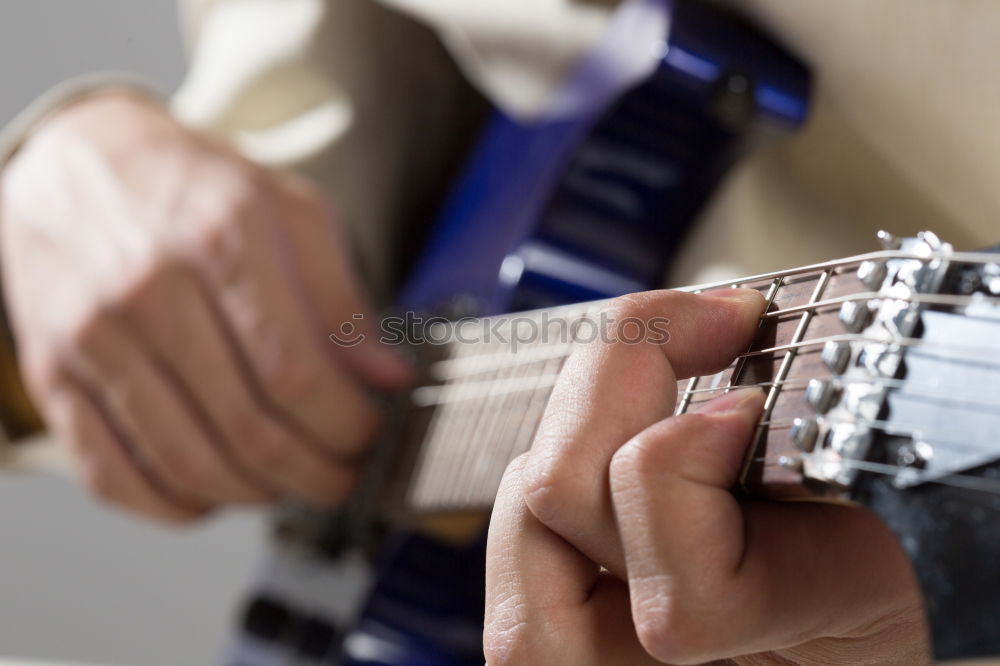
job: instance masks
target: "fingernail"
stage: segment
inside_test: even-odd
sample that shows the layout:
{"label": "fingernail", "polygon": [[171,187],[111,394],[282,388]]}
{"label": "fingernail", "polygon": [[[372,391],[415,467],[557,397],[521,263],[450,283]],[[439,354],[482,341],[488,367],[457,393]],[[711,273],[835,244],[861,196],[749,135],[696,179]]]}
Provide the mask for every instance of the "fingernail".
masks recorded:
{"label": "fingernail", "polygon": [[761,388],[755,387],[747,387],[730,391],[708,402],[698,410],[698,413],[718,414],[727,412],[744,411],[759,412],[763,406],[765,394]]}
{"label": "fingernail", "polygon": [[764,296],[758,291],[754,289],[736,288],[720,288],[711,291],[705,292],[702,295],[707,297],[741,301],[752,303],[761,307],[765,301]]}

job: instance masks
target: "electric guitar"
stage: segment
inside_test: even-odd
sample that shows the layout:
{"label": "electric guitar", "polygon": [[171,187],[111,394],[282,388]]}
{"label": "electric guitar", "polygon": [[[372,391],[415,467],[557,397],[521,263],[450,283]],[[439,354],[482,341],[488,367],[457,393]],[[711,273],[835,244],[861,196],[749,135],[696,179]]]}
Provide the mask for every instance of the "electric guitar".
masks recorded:
{"label": "electric guitar", "polygon": [[[400,311],[463,317],[544,308],[655,288],[698,211],[736,160],[763,137],[786,134],[806,119],[810,84],[809,70],[795,57],[741,19],[703,3],[662,0],[630,0],[617,10],[605,37],[568,77],[549,112],[529,123],[496,113],[489,119],[398,300]],[[243,615],[243,634],[228,657],[232,664],[340,663],[352,666],[461,666],[482,664],[484,529],[498,480],[510,454],[526,447],[569,343],[558,346],[531,346],[508,359],[502,345],[419,344],[427,382],[389,412],[398,422],[367,462],[368,478],[350,509],[333,516],[287,505],[279,522],[277,546]],[[423,333],[448,332],[444,318]],[[636,40],[636,34],[657,34],[652,44]],[[352,610],[363,599],[361,617]]]}
{"label": "electric guitar", "polygon": [[[689,289],[699,293],[738,286],[760,290],[769,303],[752,345],[726,369],[712,376],[689,378],[678,383],[677,415],[740,385],[766,388],[766,404],[745,461],[740,490],[754,497],[854,502],[871,508],[898,536],[914,566],[926,600],[936,657],[940,659],[1000,655],[1000,399],[1000,254],[958,252],[929,232],[902,241],[882,232],[883,250],[822,264]],[[411,449],[397,458],[397,480],[383,507],[386,512],[414,516],[488,509],[507,463],[528,449],[549,392],[573,344],[573,333],[592,340],[602,301],[475,323],[474,330],[494,332],[495,341],[471,345],[457,327],[440,357],[426,366],[425,381],[410,397],[415,412],[424,412],[425,420],[413,419]],[[518,329],[531,330],[533,342],[517,349]]]}
{"label": "electric guitar", "polygon": [[[762,137],[790,132],[806,119],[810,86],[809,70],[790,53],[738,17],[702,3],[665,0],[628,0],[617,11],[605,36],[566,79],[550,110],[530,123],[497,112],[489,119],[398,300],[400,311],[466,316],[545,308],[655,288],[690,224],[732,164]],[[428,368],[427,383],[389,412],[398,422],[372,454],[365,485],[349,510],[331,516],[288,505],[279,521],[276,549],[243,616],[243,634],[228,658],[233,664],[340,663],[352,666],[462,666],[482,663],[484,526],[507,454],[526,447],[566,348],[539,348],[517,354],[517,367],[501,359],[503,349],[420,344]],[[472,379],[484,393],[471,401],[466,394]],[[470,363],[484,372],[467,376]],[[651,44],[635,38],[656,33]],[[422,513],[418,522],[398,518]],[[533,391],[512,390],[528,382]],[[363,599],[360,618],[352,609]],[[511,391],[489,383],[503,380]],[[523,363],[538,354],[539,365]],[[502,365],[489,372],[489,359]]]}

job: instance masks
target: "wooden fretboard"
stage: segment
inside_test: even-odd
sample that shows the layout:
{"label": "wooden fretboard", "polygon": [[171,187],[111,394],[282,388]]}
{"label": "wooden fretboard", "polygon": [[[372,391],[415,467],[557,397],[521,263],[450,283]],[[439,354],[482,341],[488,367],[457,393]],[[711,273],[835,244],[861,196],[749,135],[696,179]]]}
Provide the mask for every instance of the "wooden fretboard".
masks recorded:
{"label": "wooden fretboard", "polygon": [[[412,393],[413,412],[407,441],[396,468],[396,503],[408,512],[445,512],[484,509],[491,507],[507,463],[528,449],[562,365],[574,346],[563,330],[584,318],[597,316],[606,303],[598,302],[506,316],[492,331],[504,334],[504,340],[490,339],[475,343],[451,341],[439,347],[437,359],[427,365],[425,382]],[[808,380],[832,375],[819,357],[826,340],[850,335],[837,316],[845,300],[865,301],[872,296],[855,273],[863,260],[889,258],[893,252],[883,252],[730,282],[683,290],[697,292],[736,287],[758,289],[769,303],[751,347],[724,370],[712,376],[694,377],[679,381],[676,414],[687,412],[734,386],[759,385],[768,391],[766,405],[742,476],[749,491],[772,496],[804,496],[816,494],[805,486],[794,464],[786,464],[799,454],[789,436],[793,419],[814,413],[803,397]],[[489,319],[467,324],[466,338],[481,336],[494,323]],[[533,338],[530,342],[511,345],[520,328],[520,339]],[[547,325],[551,335],[529,335]]]}

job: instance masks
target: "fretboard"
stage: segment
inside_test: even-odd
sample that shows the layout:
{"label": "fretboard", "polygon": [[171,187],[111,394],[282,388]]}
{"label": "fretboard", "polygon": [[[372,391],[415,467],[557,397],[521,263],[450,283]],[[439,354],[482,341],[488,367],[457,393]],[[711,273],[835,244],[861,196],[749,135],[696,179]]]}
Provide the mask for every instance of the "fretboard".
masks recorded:
{"label": "fretboard", "polygon": [[[438,345],[436,358],[426,366],[425,382],[412,393],[412,416],[407,448],[399,457],[397,500],[407,512],[443,512],[485,509],[492,505],[504,470],[511,460],[528,450],[562,366],[574,347],[572,327],[581,325],[579,339],[586,340],[584,319],[594,321],[607,302],[596,302],[468,322],[454,334],[463,338]],[[832,371],[820,358],[826,342],[852,335],[842,313],[845,302],[861,302],[872,295],[858,276],[858,266],[867,259],[884,258],[892,253],[883,252],[730,282],[683,289],[698,292],[737,287],[757,289],[769,302],[751,346],[725,369],[715,375],[686,378],[679,381],[675,414],[697,410],[701,404],[734,387],[756,385],[767,390],[766,405],[747,455],[742,484],[752,493],[782,496],[802,496],[816,494],[804,486],[795,462],[798,451],[790,436],[794,419],[814,413],[804,396],[809,379],[829,377]]]}

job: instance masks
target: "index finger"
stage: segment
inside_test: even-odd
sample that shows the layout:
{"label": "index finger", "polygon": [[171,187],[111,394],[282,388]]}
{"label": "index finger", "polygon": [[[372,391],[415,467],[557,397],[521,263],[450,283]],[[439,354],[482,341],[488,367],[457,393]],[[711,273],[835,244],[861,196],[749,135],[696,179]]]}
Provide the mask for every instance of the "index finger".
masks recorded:
{"label": "index finger", "polygon": [[652,424],[673,414],[678,378],[715,372],[725,367],[748,346],[766,303],[762,295],[755,290],[731,289],[705,296],[671,291],[646,292],[615,300],[610,311],[611,323],[632,320],[647,322],[656,317],[669,319],[669,340],[634,342],[603,340],[580,346],[569,359],[555,387],[528,458],[524,474],[524,491],[528,506],[539,519],[593,559],[619,574],[625,574],[620,542],[615,534],[607,471],[613,454],[621,445]]}

